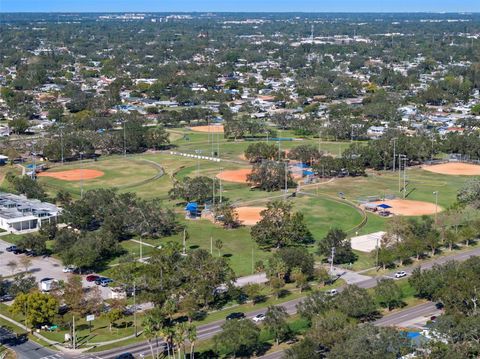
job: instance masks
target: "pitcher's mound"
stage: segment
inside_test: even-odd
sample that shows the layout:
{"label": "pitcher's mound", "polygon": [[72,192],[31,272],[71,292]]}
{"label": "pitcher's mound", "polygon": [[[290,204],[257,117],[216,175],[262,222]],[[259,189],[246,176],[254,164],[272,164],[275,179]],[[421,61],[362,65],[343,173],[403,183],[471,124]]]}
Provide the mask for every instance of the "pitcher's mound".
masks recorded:
{"label": "pitcher's mound", "polygon": [[237,170],[228,170],[220,172],[216,177],[224,181],[230,182],[241,183],[247,183],[247,176],[251,173],[251,169],[239,169]]}
{"label": "pitcher's mound", "polygon": [[215,133],[224,133],[224,126],[222,125],[209,125],[207,126],[196,126],[189,128],[193,131],[196,132]]}
{"label": "pitcher's mound", "polygon": [[237,212],[239,221],[244,225],[252,226],[254,225],[262,219],[262,217],[260,213],[261,212],[267,208],[261,207],[239,207],[234,209]]}
{"label": "pitcher's mound", "polygon": [[[384,203],[392,207],[388,210],[395,215],[414,216],[431,215],[435,213],[436,209],[435,203],[426,202],[420,201],[409,200],[397,199],[393,199],[395,200],[390,200],[375,202],[374,203],[380,204]],[[439,205],[436,211],[440,212],[442,209]]]}
{"label": "pitcher's mound", "polygon": [[55,172],[41,172],[36,176],[43,177],[49,177],[66,181],[74,181],[87,180],[97,178],[103,176],[104,172],[98,170],[88,169],[74,169],[76,170],[71,170]]}
{"label": "pitcher's mound", "polygon": [[480,175],[480,165],[458,162],[449,162],[441,164],[425,166],[422,167],[424,170],[436,173],[448,175],[452,175],[473,176]]}

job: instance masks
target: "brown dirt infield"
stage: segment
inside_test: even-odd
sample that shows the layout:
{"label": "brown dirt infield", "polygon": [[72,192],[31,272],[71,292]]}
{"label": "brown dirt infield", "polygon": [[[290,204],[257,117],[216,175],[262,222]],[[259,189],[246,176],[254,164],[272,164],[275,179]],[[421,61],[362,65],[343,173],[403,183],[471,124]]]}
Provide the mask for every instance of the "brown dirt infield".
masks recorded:
{"label": "brown dirt infield", "polygon": [[[392,207],[389,211],[394,214],[399,215],[410,216],[414,216],[431,215],[435,213],[436,209],[435,203],[411,200],[395,199],[393,200],[389,200],[374,202],[372,203],[380,204],[384,203]],[[438,212],[442,211],[442,207],[438,206]]]}
{"label": "brown dirt infield", "polygon": [[261,207],[239,207],[234,209],[237,212],[239,221],[244,225],[252,226],[254,225],[262,219],[262,217],[259,213],[266,209],[267,208]]}
{"label": "brown dirt infield", "polygon": [[480,165],[458,162],[449,162],[441,164],[425,166],[421,168],[427,171],[436,173],[441,174],[450,175],[473,176],[480,175]]}
{"label": "brown dirt infield", "polygon": [[216,177],[224,181],[230,182],[241,183],[247,183],[247,175],[251,173],[252,169],[240,169],[238,170],[228,170],[220,172]]}
{"label": "brown dirt infield", "polygon": [[189,128],[193,131],[196,132],[215,133],[224,133],[224,126],[222,125],[209,125],[207,126],[196,126]]}
{"label": "brown dirt infield", "polygon": [[74,169],[76,170],[71,170],[55,172],[42,172],[37,175],[40,177],[50,177],[66,181],[74,181],[87,180],[97,178],[103,176],[104,172],[98,170],[88,169]]}

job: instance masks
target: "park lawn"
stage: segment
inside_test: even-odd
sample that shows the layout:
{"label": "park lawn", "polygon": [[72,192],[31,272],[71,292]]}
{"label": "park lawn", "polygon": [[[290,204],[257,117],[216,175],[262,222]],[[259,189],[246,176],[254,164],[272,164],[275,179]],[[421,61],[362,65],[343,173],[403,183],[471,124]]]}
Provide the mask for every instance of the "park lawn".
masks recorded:
{"label": "park lawn", "polygon": [[[116,322],[111,331],[110,332],[108,320],[102,316],[96,317],[94,321],[92,321],[92,330],[90,333],[89,325],[84,318],[80,318],[76,317],[76,328],[78,345],[82,347],[88,347],[94,345],[97,343],[123,338],[134,334],[133,317],[132,315],[123,318]],[[64,334],[69,332],[68,326],[59,331],[51,332],[46,332],[42,331],[42,335],[51,340],[62,342],[64,341]],[[142,313],[137,313],[137,330],[141,332]]]}
{"label": "park lawn", "polygon": [[46,185],[48,189],[56,191],[63,189],[73,193],[79,195],[83,184],[84,191],[92,189],[105,188],[131,188],[156,176],[159,170],[154,164],[139,160],[135,157],[108,156],[100,158],[98,161],[84,161],[82,164],[78,163],[61,166],[57,166],[49,170],[48,173],[78,169],[91,169],[103,171],[104,175],[100,177],[92,179],[86,179],[82,181],[66,181],[49,177],[37,177],[40,183]]}
{"label": "park lawn", "polygon": [[[464,176],[450,176],[433,173],[417,168],[411,168],[407,170],[407,178],[409,183],[407,187],[408,199],[435,203],[434,191],[439,191],[438,201],[440,207],[447,208],[455,202],[458,190],[470,179]],[[348,199],[352,201],[357,201],[361,198],[372,196],[397,195],[399,198],[401,195],[398,191],[398,172],[394,173],[390,171],[378,171],[380,172],[369,171],[368,176],[364,177],[348,178],[339,178],[323,185],[319,189],[320,192],[336,195],[342,191]]]}

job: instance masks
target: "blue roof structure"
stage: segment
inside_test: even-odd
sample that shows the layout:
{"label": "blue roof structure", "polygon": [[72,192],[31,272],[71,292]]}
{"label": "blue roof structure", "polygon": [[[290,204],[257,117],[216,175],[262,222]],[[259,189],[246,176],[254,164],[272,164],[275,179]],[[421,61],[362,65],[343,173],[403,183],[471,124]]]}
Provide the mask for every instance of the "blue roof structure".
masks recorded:
{"label": "blue roof structure", "polygon": [[387,204],[381,204],[376,207],[384,209],[389,209],[393,207]]}
{"label": "blue roof structure", "polygon": [[197,212],[198,208],[198,204],[195,202],[189,202],[185,208],[186,211],[193,212]]}

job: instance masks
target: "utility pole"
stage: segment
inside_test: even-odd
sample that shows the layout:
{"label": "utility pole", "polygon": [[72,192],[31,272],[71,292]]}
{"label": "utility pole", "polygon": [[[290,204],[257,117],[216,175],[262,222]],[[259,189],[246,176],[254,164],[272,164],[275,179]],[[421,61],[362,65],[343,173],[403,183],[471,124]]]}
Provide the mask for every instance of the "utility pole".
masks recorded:
{"label": "utility pole", "polygon": [[186,230],[184,227],[183,234],[183,255],[186,255]]}
{"label": "utility pole", "polygon": [[407,159],[405,155],[402,159],[404,163],[403,170],[403,199],[407,198],[406,197],[406,170],[407,164],[406,164],[408,159]]}
{"label": "utility pole", "polygon": [[73,343],[73,348],[75,351],[76,347],[76,337],[75,320],[75,316],[73,316],[73,335],[72,339]]}
{"label": "utility pole", "polygon": [[64,163],[64,152],[63,135],[63,126],[61,126],[60,129],[61,146],[61,162],[63,166]]}
{"label": "utility pole", "polygon": [[137,318],[136,314],[137,310],[136,305],[136,284],[134,280],[133,285],[133,299],[134,303],[133,305],[134,323],[134,334],[136,338],[137,336]]}
{"label": "utility pole", "polygon": [[126,157],[127,150],[126,149],[126,122],[124,119],[123,124],[124,146],[124,157]]}
{"label": "utility pole", "polygon": [[434,225],[435,223],[435,229],[437,225],[438,204],[438,193],[439,193],[438,191],[434,191],[433,193],[435,196],[435,220]]}
{"label": "utility pole", "polygon": [[393,172],[395,172],[396,154],[396,144],[397,138],[394,138],[392,139],[393,143]]}
{"label": "utility pole", "polygon": [[332,247],[331,252],[331,256],[330,260],[331,258],[330,270],[330,274],[333,274],[334,257],[335,255],[335,247]]}
{"label": "utility pole", "polygon": [[80,152],[80,173],[81,179],[80,177],[81,184],[80,182],[81,188],[81,199],[83,199],[83,152]]}

